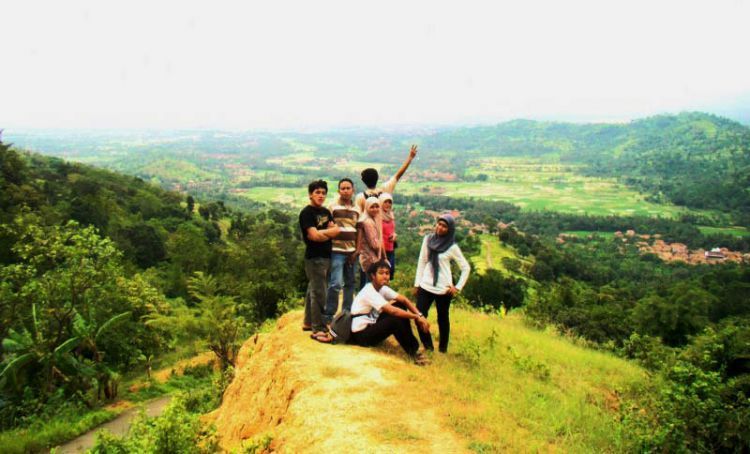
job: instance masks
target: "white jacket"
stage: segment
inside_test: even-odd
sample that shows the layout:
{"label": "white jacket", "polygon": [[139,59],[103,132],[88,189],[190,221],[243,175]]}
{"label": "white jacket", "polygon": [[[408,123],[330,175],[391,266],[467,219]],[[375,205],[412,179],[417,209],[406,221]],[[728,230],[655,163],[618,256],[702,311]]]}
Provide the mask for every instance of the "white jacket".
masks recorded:
{"label": "white jacket", "polygon": [[455,243],[446,251],[438,255],[439,272],[437,284],[433,285],[434,276],[432,266],[429,262],[428,235],[426,235],[423,241],[419,257],[414,286],[419,287],[431,293],[440,295],[445,294],[453,283],[450,263],[452,259],[457,262],[461,270],[461,274],[457,284],[455,286],[458,290],[462,290],[468,278],[471,268],[457,243]]}

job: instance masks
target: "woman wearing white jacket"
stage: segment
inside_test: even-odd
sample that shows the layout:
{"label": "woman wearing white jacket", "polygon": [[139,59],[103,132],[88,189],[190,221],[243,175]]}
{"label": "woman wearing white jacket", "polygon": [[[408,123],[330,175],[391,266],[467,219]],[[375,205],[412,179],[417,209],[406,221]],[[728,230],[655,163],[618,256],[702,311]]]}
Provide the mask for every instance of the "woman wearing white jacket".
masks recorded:
{"label": "woman wearing white jacket", "polygon": [[[471,269],[469,264],[455,240],[455,220],[451,214],[443,214],[438,219],[434,232],[425,236],[421,248],[414,285],[417,297],[417,308],[426,318],[434,300],[437,310],[437,317],[440,336],[439,345],[439,351],[445,353],[447,349],[450,332],[449,307],[453,296],[462,290],[467,280]],[[420,338],[423,345],[427,350],[434,350],[431,334],[419,332]],[[451,261],[456,261],[462,271],[458,281],[454,286],[451,270]]]}

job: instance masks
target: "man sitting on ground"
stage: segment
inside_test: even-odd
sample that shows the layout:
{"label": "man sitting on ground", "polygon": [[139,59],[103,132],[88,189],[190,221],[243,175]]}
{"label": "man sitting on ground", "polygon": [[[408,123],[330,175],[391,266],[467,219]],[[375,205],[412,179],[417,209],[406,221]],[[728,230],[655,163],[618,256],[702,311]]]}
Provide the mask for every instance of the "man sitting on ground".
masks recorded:
{"label": "man sitting on ground", "polygon": [[350,343],[363,346],[372,346],[380,343],[391,335],[395,336],[400,345],[416,364],[421,365],[427,364],[428,360],[423,353],[418,352],[419,344],[411,329],[410,320],[415,320],[418,329],[425,333],[429,333],[430,326],[428,322],[409,299],[399,294],[387,286],[390,280],[390,265],[384,261],[379,261],[371,265],[367,271],[370,281],[357,295],[352,305],[351,312],[353,316]]}

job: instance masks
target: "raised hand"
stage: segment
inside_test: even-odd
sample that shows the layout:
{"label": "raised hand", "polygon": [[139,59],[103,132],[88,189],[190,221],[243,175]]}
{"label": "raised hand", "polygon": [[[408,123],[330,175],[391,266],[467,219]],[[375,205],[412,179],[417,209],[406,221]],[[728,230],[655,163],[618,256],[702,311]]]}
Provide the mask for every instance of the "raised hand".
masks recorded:
{"label": "raised hand", "polygon": [[410,159],[414,159],[416,157],[417,151],[417,145],[412,145],[410,151],[409,157]]}

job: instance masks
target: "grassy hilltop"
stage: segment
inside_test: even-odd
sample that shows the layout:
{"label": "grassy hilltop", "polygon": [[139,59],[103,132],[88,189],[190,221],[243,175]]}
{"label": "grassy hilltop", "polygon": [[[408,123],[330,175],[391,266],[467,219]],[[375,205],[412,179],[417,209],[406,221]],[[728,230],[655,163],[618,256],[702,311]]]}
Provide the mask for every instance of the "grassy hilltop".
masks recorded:
{"label": "grassy hilltop", "polygon": [[435,355],[433,365],[422,368],[412,365],[393,342],[375,350],[352,346],[329,346],[311,342],[299,329],[301,312],[293,312],[282,317],[271,332],[248,341],[241,351],[235,379],[226,391],[223,404],[213,416],[223,447],[230,449],[264,443],[281,452],[327,450],[369,452],[517,452],[539,451],[586,452],[617,452],[629,449],[628,434],[620,420],[620,408],[627,404],[627,391],[643,385],[646,375],[642,369],[612,355],[584,348],[557,334],[530,329],[516,315],[502,319],[459,308],[454,313],[451,353]]}

